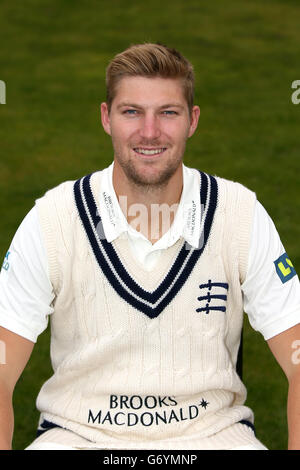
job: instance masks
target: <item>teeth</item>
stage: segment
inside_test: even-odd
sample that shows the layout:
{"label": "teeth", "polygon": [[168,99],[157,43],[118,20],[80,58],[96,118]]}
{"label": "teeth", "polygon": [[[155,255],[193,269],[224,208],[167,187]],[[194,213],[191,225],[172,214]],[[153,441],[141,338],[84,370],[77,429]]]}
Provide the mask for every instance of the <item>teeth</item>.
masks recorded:
{"label": "teeth", "polygon": [[158,149],[149,150],[140,148],[138,148],[134,150],[136,151],[136,152],[147,155],[154,155],[160,153],[164,151],[164,148]]}

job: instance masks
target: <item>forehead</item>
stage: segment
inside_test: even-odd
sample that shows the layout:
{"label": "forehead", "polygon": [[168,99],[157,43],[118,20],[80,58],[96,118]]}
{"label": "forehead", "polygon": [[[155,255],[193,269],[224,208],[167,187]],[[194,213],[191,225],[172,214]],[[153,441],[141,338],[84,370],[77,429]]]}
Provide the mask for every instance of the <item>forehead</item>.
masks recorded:
{"label": "forehead", "polygon": [[118,106],[123,103],[133,103],[138,104],[142,107],[156,106],[160,107],[166,104],[179,104],[185,106],[186,102],[184,95],[182,82],[178,79],[173,79],[157,77],[150,78],[137,76],[139,77],[125,77],[120,80],[117,86],[115,96],[113,101],[113,105]]}

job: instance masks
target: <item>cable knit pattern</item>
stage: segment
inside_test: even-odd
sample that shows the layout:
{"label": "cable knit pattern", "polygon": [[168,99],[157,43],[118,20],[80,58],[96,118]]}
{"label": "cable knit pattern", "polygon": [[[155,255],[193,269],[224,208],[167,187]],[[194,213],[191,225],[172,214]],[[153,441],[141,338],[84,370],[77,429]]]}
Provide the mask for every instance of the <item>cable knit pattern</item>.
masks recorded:
{"label": "cable knit pattern", "polygon": [[[51,316],[51,357],[54,374],[43,386],[36,401],[42,418],[66,428],[97,444],[97,448],[165,448],[202,448],[209,437],[244,419],[253,421],[252,411],[245,406],[246,390],[235,370],[243,318],[243,302],[240,285],[246,273],[255,194],[241,185],[216,177],[218,192],[217,206],[204,250],[179,290],[158,315],[152,318],[120,296],[110,279],[105,276],[97,261],[76,206],[74,196],[74,182],[66,182],[47,192],[37,203],[44,242],[47,252],[51,280],[55,291],[54,312]],[[162,253],[160,261],[150,273],[135,261],[126,238],[120,237],[111,244],[125,270],[138,286],[148,292],[153,292],[166,277],[184,243],[183,238]],[[97,204],[101,181],[101,171],[92,174],[90,184],[94,199]]]}

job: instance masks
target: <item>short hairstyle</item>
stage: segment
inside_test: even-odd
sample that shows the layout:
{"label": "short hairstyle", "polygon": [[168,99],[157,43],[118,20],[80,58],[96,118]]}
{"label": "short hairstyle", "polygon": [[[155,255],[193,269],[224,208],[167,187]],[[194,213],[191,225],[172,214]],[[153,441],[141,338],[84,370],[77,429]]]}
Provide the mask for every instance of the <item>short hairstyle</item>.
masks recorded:
{"label": "short hairstyle", "polygon": [[168,47],[159,43],[146,43],[142,44],[136,44],[132,45],[123,52],[116,55],[109,64],[106,70],[106,100],[108,107],[108,111],[110,112],[112,102],[116,94],[118,82],[125,77],[133,77],[135,76],[180,79],[182,83],[184,96],[187,102],[190,114],[192,110],[194,99],[194,72],[192,64],[176,50]]}

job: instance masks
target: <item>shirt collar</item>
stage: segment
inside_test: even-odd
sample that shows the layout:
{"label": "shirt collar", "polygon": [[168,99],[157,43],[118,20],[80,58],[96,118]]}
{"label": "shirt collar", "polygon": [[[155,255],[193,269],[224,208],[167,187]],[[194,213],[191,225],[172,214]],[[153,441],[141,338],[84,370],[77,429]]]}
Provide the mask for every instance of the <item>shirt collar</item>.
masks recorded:
{"label": "shirt collar", "polygon": [[[200,235],[201,206],[200,201],[200,176],[197,170],[183,166],[183,188],[179,205],[172,225],[167,233],[152,246],[158,248],[166,248],[174,244],[181,236],[193,247],[198,248]],[[100,211],[105,235],[108,242],[111,242],[123,234],[126,233],[136,238],[141,238],[145,239],[144,235],[134,229],[129,225],[125,216],[119,204],[113,185],[113,180],[112,178],[114,161],[110,166],[104,169],[101,176],[100,207]]]}

